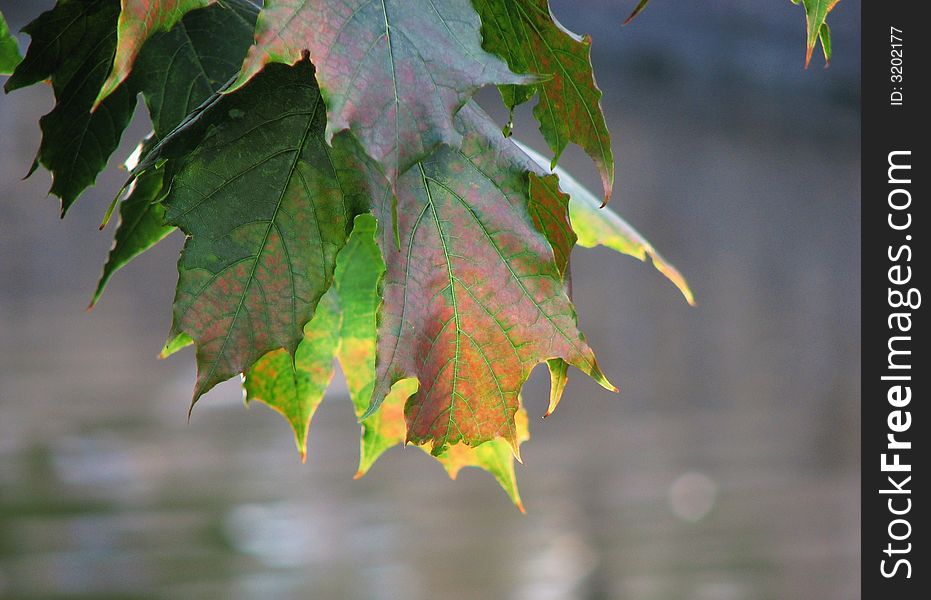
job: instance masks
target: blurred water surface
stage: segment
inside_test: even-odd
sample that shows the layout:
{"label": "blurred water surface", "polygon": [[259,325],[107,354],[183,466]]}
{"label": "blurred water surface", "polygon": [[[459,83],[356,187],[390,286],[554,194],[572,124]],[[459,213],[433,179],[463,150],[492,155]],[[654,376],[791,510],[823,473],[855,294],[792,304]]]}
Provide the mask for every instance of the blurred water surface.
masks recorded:
{"label": "blurred water surface", "polygon": [[[859,596],[859,245],[858,2],[846,0],[834,11],[835,61],[831,68],[802,70],[804,14],[788,2],[653,3],[633,26],[618,27],[630,6],[605,0],[553,2],[554,11],[569,28],[593,34],[598,77],[618,157],[619,180],[614,205],[691,279],[700,306],[689,309],[669,284],[647,266],[603,250],[576,251],[573,268],[581,325],[622,394],[611,396],[576,374],[556,415],[534,422],[518,475],[529,514],[521,517],[489,476],[470,469],[454,483],[420,451],[395,449],[364,478],[354,482],[359,433],[343,388],[337,383],[313,422],[308,464],[299,464],[285,421],[260,405],[244,411],[235,381],[202,399],[186,423],[194,361],[189,351],[169,361],[154,360],[167,330],[180,239],[176,235],[117,275],[96,311],[83,312],[111,240],[95,228],[123,175],[105,173],[62,223],[44,171],[22,182],[38,144],[37,118],[51,107],[50,90],[38,88],[0,97],[0,555],[0,598],[455,598],[692,600],[849,599]],[[0,0],[0,7],[16,29],[49,2]],[[545,412],[546,377],[536,372],[524,394],[532,415]],[[573,147],[561,162],[593,187],[596,174],[585,156]],[[543,150],[528,108],[517,115],[516,135]],[[148,127],[140,113],[114,165]],[[498,120],[507,119],[492,91],[480,98]]]}

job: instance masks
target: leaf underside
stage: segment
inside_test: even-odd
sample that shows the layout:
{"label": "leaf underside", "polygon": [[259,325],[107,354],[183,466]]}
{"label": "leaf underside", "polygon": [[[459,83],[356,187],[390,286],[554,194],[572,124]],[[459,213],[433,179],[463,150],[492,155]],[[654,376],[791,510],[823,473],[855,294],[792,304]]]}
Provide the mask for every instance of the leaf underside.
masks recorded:
{"label": "leaf underside", "polygon": [[[415,376],[421,385],[405,406],[409,442],[432,444],[433,454],[440,454],[451,444],[475,445],[501,436],[517,448],[514,420],[520,389],[535,365],[550,358],[562,358],[586,372],[608,389],[614,389],[601,373],[591,351],[576,326],[576,317],[549,243],[535,227],[528,209],[528,170],[536,167],[472,104],[461,111],[458,119],[463,138],[462,148],[442,148],[399,179],[397,186],[398,229],[401,233],[401,252],[388,252],[395,242],[381,238],[387,265],[379,339],[379,352],[373,409],[378,407],[396,380]],[[375,210],[383,222],[390,221],[390,208],[384,204]]]}
{"label": "leaf underside", "polygon": [[258,20],[255,46],[250,50],[234,89],[246,83],[270,62],[294,64],[307,53],[317,69],[317,77],[327,105],[327,142],[339,131],[350,129],[368,155],[373,158],[392,184],[399,175],[443,144],[458,146],[460,137],[453,123],[454,113],[483,85],[527,82],[532,78],[512,74],[501,59],[482,50],[479,19],[467,0],[317,0],[268,0]]}

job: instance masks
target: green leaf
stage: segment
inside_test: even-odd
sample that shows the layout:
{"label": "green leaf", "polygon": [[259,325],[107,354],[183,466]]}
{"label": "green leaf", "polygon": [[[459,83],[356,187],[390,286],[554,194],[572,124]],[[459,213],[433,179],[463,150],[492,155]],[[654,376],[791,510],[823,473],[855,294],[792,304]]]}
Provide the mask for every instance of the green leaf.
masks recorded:
{"label": "green leaf", "polygon": [[[379,333],[379,351],[375,392],[370,412],[376,410],[397,380],[416,377],[420,387],[406,404],[407,439],[417,444],[431,443],[433,455],[442,454],[451,444],[462,443],[473,446],[501,436],[517,451],[518,437],[514,420],[521,387],[536,364],[558,356],[584,371],[609,390],[615,388],[605,379],[576,324],[576,316],[548,241],[534,226],[528,207],[529,170],[537,167],[498,131],[497,125],[472,104],[458,114],[463,140],[462,148],[444,147],[397,180],[397,211],[402,250],[396,252],[393,239],[381,238],[387,265]],[[375,209],[383,223],[391,218],[390,201]]]}
{"label": "green leaf", "polygon": [[190,336],[182,332],[168,339],[159,355],[159,359],[165,359],[186,347],[193,345],[194,341]]}
{"label": "green leaf", "polygon": [[822,45],[823,53],[825,58],[826,66],[830,63],[832,51],[831,36],[831,31],[827,23],[821,25],[819,36]]}
{"label": "green leaf", "polygon": [[164,169],[152,169],[136,179],[120,204],[120,222],[115,235],[114,244],[110,252],[101,277],[90,304],[90,308],[96,305],[112,275],[136,257],[156,244],[172,232],[176,228],[165,224],[165,209],[160,201],[166,190],[163,187]]}
{"label": "green leaf", "polygon": [[312,417],[323,398],[333,376],[333,358],[339,339],[339,322],[340,314],[335,288],[330,288],[317,305],[317,309],[312,319],[304,328],[304,337],[299,345],[293,358],[283,349],[276,350],[264,356],[245,372],[244,383],[247,403],[258,399],[283,415],[291,425],[302,461],[306,460],[308,431]]}
{"label": "green leaf", "polygon": [[0,14],[0,75],[10,75],[22,59],[19,50],[18,42],[11,32],[1,11]]}
{"label": "green leaf", "polygon": [[509,110],[528,99],[539,89],[539,100],[533,112],[540,125],[540,131],[554,154],[552,165],[556,163],[570,141],[580,146],[594,161],[601,176],[605,204],[610,197],[614,181],[614,163],[610,137],[600,103],[602,93],[595,82],[590,59],[590,37],[578,36],[563,27],[551,14],[548,0],[472,0],[481,17],[485,48],[503,57],[513,71],[520,73],[535,73],[549,77],[532,86],[502,88],[502,95]]}
{"label": "green leaf", "polygon": [[121,0],[121,9],[118,22],[118,33],[115,57],[108,75],[93,103],[94,110],[129,77],[135,61],[147,39],[157,32],[170,30],[186,13],[195,9],[205,7],[215,0]]}
{"label": "green leaf", "polygon": [[[254,6],[244,0],[226,0],[229,6],[219,4],[190,12],[171,31],[154,35],[146,44],[138,58],[132,81],[143,93],[154,129],[155,139],[141,146],[134,155],[135,162],[159,139],[165,136],[181,123],[186,116],[208,99],[236,74],[250,44],[257,10]],[[91,303],[96,304],[113,274],[137,256],[155,245],[176,228],[164,223],[165,210],[161,203],[163,174],[168,167],[145,173],[136,181],[134,191],[129,192],[120,204],[120,224],[116,232],[114,245]],[[130,161],[126,166],[130,171],[137,165]]]}
{"label": "green leaf", "polygon": [[807,34],[806,47],[805,68],[809,66],[815,46],[820,38],[825,59],[826,65],[830,63],[831,55],[831,47],[830,30],[826,23],[827,16],[840,0],[790,0],[795,4],[801,4],[804,8],[806,15]]}
{"label": "green leaf", "polygon": [[376,160],[390,181],[443,144],[458,146],[461,141],[452,117],[479,87],[490,84],[529,82],[530,78],[514,75],[499,58],[481,49],[480,22],[468,0],[317,0],[268,0],[258,18],[255,45],[250,51],[234,89],[245,83],[270,62],[294,64],[307,53],[317,69],[317,78],[327,105],[327,142],[339,131],[350,129],[368,155]]}
{"label": "green leaf", "polygon": [[560,190],[558,176],[554,174],[542,176],[532,172],[529,175],[529,196],[528,209],[533,222],[537,230],[543,233],[553,250],[555,262],[560,273],[567,279],[570,254],[578,238],[571,226],[568,209],[571,198]]}
{"label": "green leaf", "polygon": [[550,375],[551,385],[549,404],[544,417],[549,417],[556,409],[561,400],[568,381],[568,363],[561,358],[556,358],[547,360],[547,364]]}
{"label": "green leaf", "polygon": [[[247,87],[214,102],[191,127],[201,138],[183,159],[166,200],[168,222],[181,228],[189,236],[180,259],[172,337],[186,332],[197,344],[198,375],[194,400],[218,383],[245,370],[266,353],[281,347],[293,354],[320,298],[330,286],[337,252],[343,247],[355,215],[365,210],[370,194],[345,135],[335,139],[332,148],[324,141],[325,111],[313,77],[313,67],[306,61],[293,68],[273,64]],[[192,137],[177,137],[185,143],[192,143]]]}
{"label": "green leaf", "polygon": [[[350,240],[338,257],[334,283],[340,299],[341,318],[340,327],[340,344],[336,354],[343,372],[356,415],[361,418],[368,406],[373,391],[375,370],[377,309],[381,302],[380,285],[385,269],[385,265],[377,240],[377,224],[372,215],[357,216]],[[404,441],[405,428],[403,417],[396,418],[388,411],[380,411],[361,421],[360,460],[356,477],[362,476],[385,450]],[[396,386],[389,395],[394,405],[395,399],[402,404],[416,388],[416,381],[409,380]]]}
{"label": "green leaf", "polygon": [[[569,271],[569,257],[577,239],[569,220],[568,208],[570,200],[569,196],[560,190],[558,176],[554,174],[544,176],[531,172],[529,176],[529,187],[530,191],[528,208],[535,226],[546,238],[553,250],[556,265],[566,284],[571,300],[571,275]],[[550,375],[551,383],[550,402],[544,417],[548,417],[554,412],[562,397],[568,378],[568,363],[560,358],[547,359],[547,365]]]}
{"label": "green leaf", "polygon": [[[689,304],[694,305],[694,296],[683,276],[674,266],[664,259],[642,235],[615,212],[607,208],[601,208],[598,198],[564,170],[558,167],[554,171],[559,177],[559,186],[570,196],[569,211],[572,227],[578,237],[578,244],[589,248],[602,245],[643,261],[650,259],[656,269],[665,275],[681,292]],[[526,146],[515,141],[520,148],[542,168],[547,168],[549,161],[544,157]]]}
{"label": "green leaf", "polygon": [[144,46],[136,62],[136,81],[145,98],[156,135],[160,139],[169,133],[200,105],[223,87],[237,73],[250,46],[258,9],[246,0],[224,0],[223,4],[217,4],[187,13],[170,31],[155,34]]}
{"label": "green leaf", "polygon": [[7,92],[51,78],[56,104],[52,111],[39,120],[43,135],[37,157],[30,174],[41,164],[52,172],[53,182],[50,192],[61,198],[62,217],[81,192],[95,182],[97,174],[105,167],[133,113],[136,101],[135,92],[122,85],[91,115],[90,109],[111,65],[116,39],[116,25],[120,4],[115,0],[62,0],[51,10],[44,13],[23,29],[33,38],[26,55],[4,86]]}

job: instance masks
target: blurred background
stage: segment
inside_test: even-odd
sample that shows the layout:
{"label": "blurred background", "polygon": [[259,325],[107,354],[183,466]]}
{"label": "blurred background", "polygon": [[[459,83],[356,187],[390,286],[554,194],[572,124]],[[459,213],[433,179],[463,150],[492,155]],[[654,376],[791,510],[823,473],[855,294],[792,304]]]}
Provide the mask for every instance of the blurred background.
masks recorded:
{"label": "blurred background", "polygon": [[[699,302],[694,309],[653,268],[606,250],[577,250],[573,257],[574,290],[583,329],[621,395],[608,394],[576,372],[556,415],[544,422],[548,380],[539,368],[523,394],[533,419],[518,476],[528,515],[522,517],[489,475],[470,468],[452,483],[438,464],[416,449],[390,450],[361,481],[354,481],[359,433],[342,382],[336,383],[313,422],[308,463],[301,465],[286,422],[263,405],[244,410],[236,381],[221,386],[200,401],[189,424],[186,415],[194,374],[191,350],[166,361],[155,360],[167,333],[181,238],[176,234],[118,274],[96,310],[84,312],[111,243],[112,229],[98,234],[97,224],[125,174],[111,168],[62,222],[44,170],[22,182],[39,142],[38,118],[51,108],[51,91],[40,86],[0,98],[0,583],[0,598],[396,598],[712,600],[847,599],[859,597],[859,388],[860,299],[859,1],[843,0],[832,15],[835,61],[824,71],[819,53],[804,71],[804,11],[787,1],[653,2],[631,26],[620,27],[635,0],[552,0],[553,12],[570,30],[592,34],[595,69],[614,142],[619,178],[612,204],[688,277]],[[0,0],[14,32],[51,1]],[[596,170],[582,152],[570,146],[561,164],[597,190]],[[529,105],[516,117],[516,136],[544,151]],[[117,165],[148,127],[141,111],[111,164]],[[493,89],[479,99],[503,124],[507,118]]]}

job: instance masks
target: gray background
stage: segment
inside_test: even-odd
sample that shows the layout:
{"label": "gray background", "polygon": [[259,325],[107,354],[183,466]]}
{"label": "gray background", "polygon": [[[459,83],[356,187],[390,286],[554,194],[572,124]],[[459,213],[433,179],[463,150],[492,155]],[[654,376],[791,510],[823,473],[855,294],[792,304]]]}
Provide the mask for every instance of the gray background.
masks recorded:
{"label": "gray background", "polygon": [[[44,170],[21,182],[39,142],[37,118],[51,108],[51,91],[39,86],[0,99],[0,596],[19,598],[588,598],[723,600],[789,599],[842,600],[859,597],[859,1],[843,0],[833,14],[835,62],[823,71],[820,56],[804,71],[804,12],[787,1],[654,2],[632,26],[619,27],[634,0],[553,1],[554,12],[569,28],[593,35],[595,67],[616,149],[619,178],[613,205],[687,275],[700,305],[689,309],[671,285],[649,267],[605,250],[578,250],[574,255],[575,296],[584,330],[622,394],[612,396],[576,374],[556,415],[543,423],[547,378],[537,371],[525,392],[533,435],[517,473],[529,514],[521,517],[488,475],[470,469],[453,482],[419,450],[391,450],[362,481],[352,481],[357,459],[357,427],[341,384],[335,385],[312,426],[309,461],[301,466],[285,422],[261,405],[245,411],[235,381],[201,400],[189,425],[185,420],[194,370],[190,350],[168,361],[155,360],[168,326],[180,237],[174,236],[119,274],[95,312],[84,312],[112,236],[95,228],[124,175],[110,169],[62,222]],[[0,0],[14,30],[50,2]],[[573,147],[561,162],[587,184],[598,185],[593,166]],[[515,135],[544,150],[528,108],[519,113]],[[113,165],[148,128],[141,111]],[[487,91],[480,100],[503,122],[496,93]]]}

